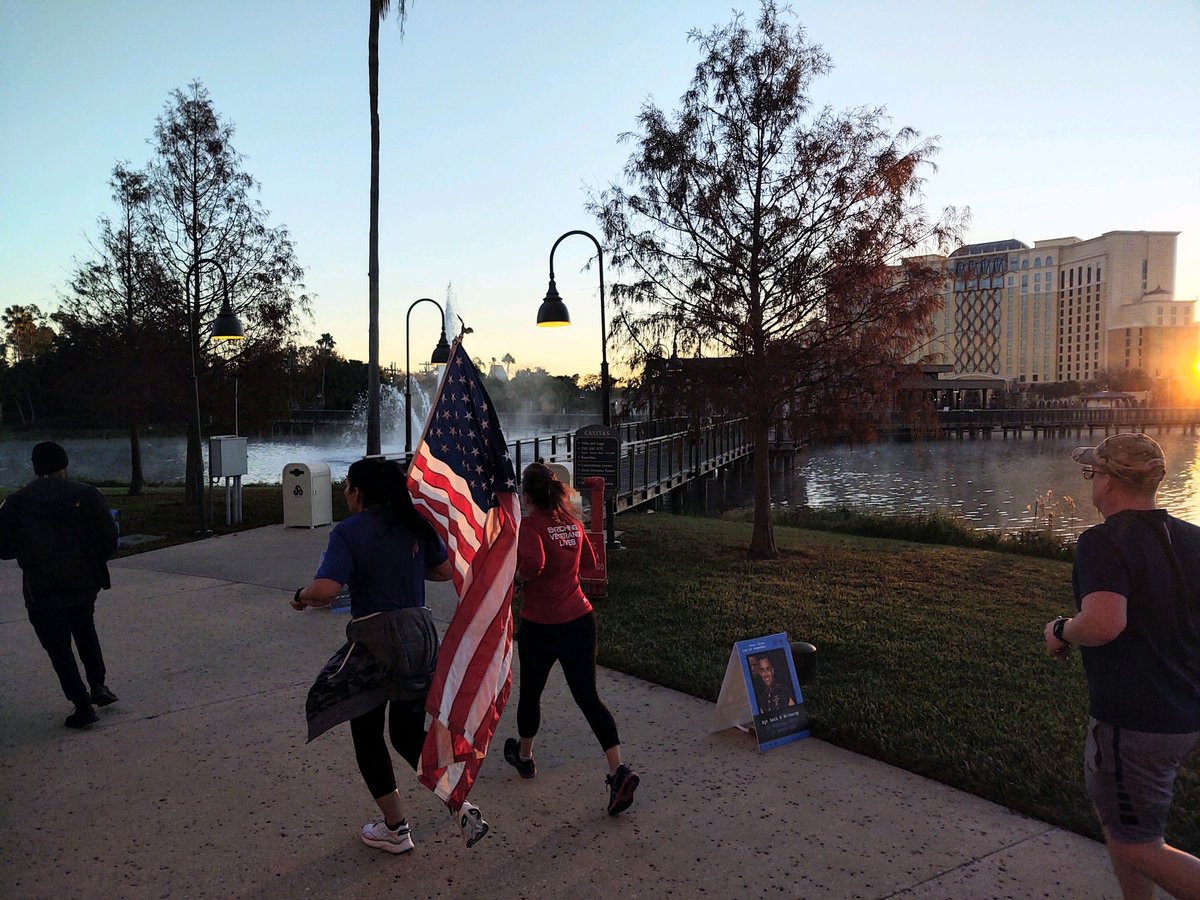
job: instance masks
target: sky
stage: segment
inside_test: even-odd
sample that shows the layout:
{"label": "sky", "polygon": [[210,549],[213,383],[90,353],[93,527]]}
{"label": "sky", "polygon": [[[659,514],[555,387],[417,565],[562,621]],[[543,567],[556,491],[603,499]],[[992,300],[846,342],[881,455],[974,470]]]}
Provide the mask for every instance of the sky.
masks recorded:
{"label": "sky", "polygon": [[[567,238],[554,255],[557,285],[573,316],[571,328],[538,329],[535,314],[547,287],[549,249],[569,230],[601,231],[584,209],[589,195],[619,178],[633,146],[621,142],[646,100],[673,111],[693,76],[698,54],[687,32],[726,23],[738,9],[752,21],[759,5],[741,0],[414,0],[402,37],[394,16],[381,26],[381,363],[405,366],[405,313],[418,298],[447,299],[472,331],[464,346],[484,362],[510,354],[518,365],[567,375],[599,372],[601,307],[591,241]],[[369,119],[367,73],[368,0],[237,0],[64,0],[0,0],[0,307],[32,303],[52,311],[76,261],[87,258],[99,215],[114,213],[108,183],[115,162],[147,163],[153,129],[171,91],[199,79],[221,116],[236,125],[235,142],[272,223],[289,228],[314,303],[305,330],[312,340],[328,331],[344,356],[366,360],[368,320]],[[796,3],[792,5],[809,36],[832,56],[835,69],[812,86],[815,102],[837,108],[886,106],[894,127],[911,126],[941,147],[925,187],[928,207],[969,207],[968,242],[1097,236],[1109,230],[1178,230],[1176,299],[1200,298],[1200,0],[950,2],[852,0]],[[438,336],[436,309],[423,303],[412,312],[412,364],[431,352]],[[610,362],[619,374],[620,348],[609,346]]]}

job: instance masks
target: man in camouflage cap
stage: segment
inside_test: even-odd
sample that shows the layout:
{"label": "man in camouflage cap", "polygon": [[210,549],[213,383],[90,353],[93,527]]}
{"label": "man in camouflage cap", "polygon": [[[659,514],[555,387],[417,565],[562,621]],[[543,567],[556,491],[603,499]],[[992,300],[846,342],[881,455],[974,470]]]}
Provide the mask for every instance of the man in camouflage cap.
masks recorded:
{"label": "man in camouflage cap", "polygon": [[1156,884],[1175,897],[1200,898],[1200,859],[1166,844],[1163,837],[1177,771],[1200,740],[1200,527],[1175,518],[1156,506],[1156,492],[1166,470],[1162,449],[1149,435],[1124,433],[1110,436],[1094,447],[1080,447],[1071,454],[1092,487],[1092,501],[1106,521],[1085,531],[1079,538],[1073,576],[1076,616],[1047,622],[1043,635],[1050,654],[1064,658],[1073,644],[1080,647],[1089,688],[1089,720],[1085,754],[1085,783],[1100,820],[1115,873],[1125,898],[1151,898]]}

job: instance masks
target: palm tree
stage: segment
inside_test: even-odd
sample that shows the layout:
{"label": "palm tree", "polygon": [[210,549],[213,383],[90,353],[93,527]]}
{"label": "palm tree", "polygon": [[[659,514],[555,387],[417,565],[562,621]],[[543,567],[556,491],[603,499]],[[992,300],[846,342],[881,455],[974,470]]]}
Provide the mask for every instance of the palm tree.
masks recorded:
{"label": "palm tree", "polygon": [[501,361],[503,364],[505,369],[506,375],[511,375],[511,367],[515,364],[516,360],[510,353],[506,353]]}
{"label": "palm tree", "polygon": [[323,333],[316,342],[316,345],[321,362],[321,383],[320,398],[322,411],[326,408],[325,384],[327,364],[336,344],[330,333]]}
{"label": "palm tree", "polygon": [[[379,454],[381,450],[379,378],[379,260],[378,249],[379,195],[379,153],[380,137],[378,107],[378,84],[379,62],[378,48],[379,24],[388,14],[392,6],[391,0],[370,0],[368,55],[371,137],[370,223],[369,228],[369,341],[367,455]],[[402,35],[407,13],[407,0],[396,0],[398,21]]]}

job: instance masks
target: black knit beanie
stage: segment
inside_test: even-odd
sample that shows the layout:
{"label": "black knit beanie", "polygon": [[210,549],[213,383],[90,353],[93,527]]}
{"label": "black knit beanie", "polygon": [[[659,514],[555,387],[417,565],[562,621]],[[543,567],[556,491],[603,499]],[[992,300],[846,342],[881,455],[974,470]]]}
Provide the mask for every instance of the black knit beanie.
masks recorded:
{"label": "black knit beanie", "polygon": [[54,441],[45,441],[34,445],[32,452],[32,462],[34,470],[36,476],[41,477],[68,468],[68,459],[67,454],[63,447]]}

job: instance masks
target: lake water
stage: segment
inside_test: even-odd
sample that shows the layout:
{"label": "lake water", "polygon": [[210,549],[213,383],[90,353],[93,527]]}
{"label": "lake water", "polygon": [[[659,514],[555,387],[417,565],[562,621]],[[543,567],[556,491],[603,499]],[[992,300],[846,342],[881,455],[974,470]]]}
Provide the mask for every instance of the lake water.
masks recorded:
{"label": "lake water", "polygon": [[[1056,516],[1053,529],[1068,536],[1100,520],[1090,501],[1090,488],[1069,456],[1071,448],[1090,442],[1087,437],[956,440],[817,448],[798,455],[793,472],[773,476],[773,501],[780,505],[806,504],[818,508],[845,507],[889,513],[922,513],[940,509],[950,511],[978,528],[1011,530],[1045,525],[1045,513],[1037,514],[1039,496]],[[248,441],[248,483],[279,483],[284,466],[294,462],[326,462],[335,481],[341,479],[366,446],[363,436],[337,437]],[[1164,446],[1169,472],[1159,492],[1159,503],[1181,517],[1200,524],[1200,437],[1175,432],[1153,435]],[[61,440],[72,461],[72,475],[101,479],[128,480],[128,440],[112,438]],[[142,441],[145,476],[152,482],[179,482],[183,478],[185,447],[183,438],[151,437]],[[32,478],[28,452],[37,438],[0,441],[0,485],[19,486]],[[708,508],[712,510],[747,504],[752,496],[749,474],[740,479],[732,477],[710,487]],[[383,452],[402,456],[403,433],[384,432]],[[1096,432],[1091,444],[1104,437]],[[528,436],[511,433],[509,439]]]}
{"label": "lake water", "polygon": [[[779,480],[779,502],[806,503],[815,508],[845,507],[891,513],[947,510],[982,529],[1039,527],[1046,524],[1045,509],[1055,512],[1054,531],[1071,535],[1102,519],[1091,503],[1091,490],[1069,453],[1077,446],[1098,443],[1104,436],[1098,432],[1091,437],[1019,438],[980,440],[950,440],[825,448],[813,451],[797,462],[797,477]],[[1168,463],[1167,476],[1159,490],[1159,503],[1180,517],[1200,524],[1200,437],[1176,432],[1152,435],[1163,447]]]}
{"label": "lake water", "polygon": [[[1076,446],[1098,443],[1104,436],[1097,431],[1090,440],[1086,437],[953,440],[817,448],[799,455],[792,471],[772,473],[772,502],[778,506],[840,507],[891,514],[920,514],[945,509],[981,530],[1017,530],[1048,527],[1067,539],[1102,519],[1091,503],[1091,491],[1069,454]],[[1200,437],[1173,433],[1152,435],[1163,446],[1169,469],[1158,495],[1159,503],[1181,518],[1200,524]],[[754,495],[750,467],[739,477],[735,474],[709,484],[704,507],[710,514],[751,504]]]}

